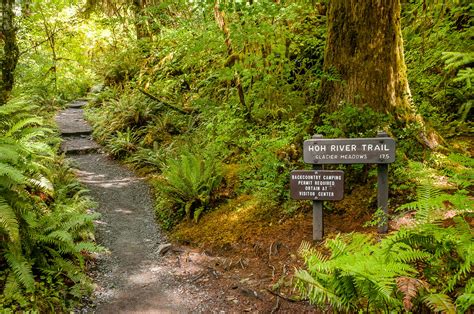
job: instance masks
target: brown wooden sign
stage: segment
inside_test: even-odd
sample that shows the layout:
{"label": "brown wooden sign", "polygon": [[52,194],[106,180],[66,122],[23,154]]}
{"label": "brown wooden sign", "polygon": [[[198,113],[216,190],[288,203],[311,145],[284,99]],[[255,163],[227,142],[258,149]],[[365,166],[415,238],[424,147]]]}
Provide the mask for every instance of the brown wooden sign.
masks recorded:
{"label": "brown wooden sign", "polygon": [[337,170],[296,170],[291,172],[290,177],[290,186],[291,196],[293,199],[304,200],[342,200],[344,193],[344,172]]}
{"label": "brown wooden sign", "polygon": [[396,144],[394,139],[387,137],[381,137],[379,138],[367,138],[345,139],[325,139],[323,138],[311,139],[304,141],[303,154],[304,152],[304,162],[312,164],[386,164],[395,162],[395,148]]}

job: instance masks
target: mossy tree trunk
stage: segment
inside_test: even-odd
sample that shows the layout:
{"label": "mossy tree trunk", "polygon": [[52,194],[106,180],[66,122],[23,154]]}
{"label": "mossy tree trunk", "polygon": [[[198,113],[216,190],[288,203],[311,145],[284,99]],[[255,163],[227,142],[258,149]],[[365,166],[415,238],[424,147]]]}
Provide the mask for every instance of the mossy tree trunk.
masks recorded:
{"label": "mossy tree trunk", "polygon": [[13,8],[15,0],[2,0],[1,4],[0,29],[0,40],[3,50],[0,57],[1,78],[0,81],[0,105],[6,104],[14,85],[14,73],[19,57],[19,50],[16,38],[16,30],[14,22],[14,13]]}
{"label": "mossy tree trunk", "polygon": [[335,73],[340,79],[323,79],[319,102],[324,105],[327,111],[335,111],[340,103],[348,103],[358,106],[369,106],[376,111],[394,114],[399,117],[410,112],[410,93],[404,60],[400,20],[400,5],[399,0],[331,0],[329,4],[328,19],[328,35],[325,53],[324,66],[325,71]]}

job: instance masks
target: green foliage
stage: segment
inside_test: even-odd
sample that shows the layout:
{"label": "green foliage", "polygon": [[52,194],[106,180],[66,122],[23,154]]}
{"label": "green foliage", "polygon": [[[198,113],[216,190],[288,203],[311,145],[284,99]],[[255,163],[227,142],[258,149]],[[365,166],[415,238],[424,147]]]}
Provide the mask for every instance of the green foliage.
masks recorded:
{"label": "green foliage", "polygon": [[33,0],[28,2],[29,6],[29,13],[19,16],[18,39],[21,55],[17,69],[15,95],[19,95],[26,92],[34,95],[38,103],[49,111],[65,100],[69,100],[82,96],[94,82],[95,75],[90,69],[90,63],[94,53],[85,51],[96,44],[100,45],[100,36],[101,28],[79,19],[79,7],[68,1],[41,1]]}
{"label": "green foliage", "polygon": [[473,23],[472,14],[472,5],[464,1],[458,3],[429,1],[422,3],[415,1],[404,6],[402,15],[406,25],[403,30],[404,41],[406,49],[405,59],[407,63],[410,85],[414,101],[424,116],[429,117],[431,122],[438,128],[446,131],[445,135],[450,135],[469,130],[465,123],[472,118],[471,110],[473,98],[473,92],[471,84],[472,76],[472,27]]}
{"label": "green foliage", "polygon": [[[256,2],[252,5],[224,4],[221,8],[229,29],[232,50],[230,54],[222,32],[217,24],[212,3],[201,3],[197,6],[187,3],[169,4],[158,7],[146,6],[152,16],[166,7],[167,12],[174,12],[165,23],[162,15],[146,22],[150,28],[160,28],[160,34],[139,42],[122,33],[124,21],[105,19],[117,35],[110,44],[103,47],[104,55],[95,66],[110,88],[99,95],[94,107],[88,108],[88,116],[94,125],[94,136],[108,147],[113,154],[124,159],[134,167],[147,172],[165,172],[171,160],[190,147],[200,147],[195,149],[226,163],[239,165],[239,179],[243,184],[233,184],[239,194],[258,194],[264,202],[277,208],[288,200],[287,189],[288,179],[287,172],[300,162],[294,137],[300,137],[310,122],[308,118],[314,107],[306,105],[314,102],[322,71],[322,63],[325,38],[325,17],[303,2],[279,4],[267,0]],[[156,213],[166,221],[184,216],[186,206],[181,207],[167,197],[158,198],[162,200]],[[193,114],[183,114],[172,111],[161,103],[170,104]],[[242,86],[244,104],[236,86],[237,78]],[[158,101],[139,93],[139,89],[153,95]],[[157,185],[157,194],[162,195],[161,188]],[[156,23],[164,23],[162,28]]]}
{"label": "green foliage", "polygon": [[[98,217],[85,212],[91,208],[92,204],[72,182],[72,175],[65,172],[64,167],[58,165],[52,148],[46,144],[46,139],[53,132],[38,118],[33,118],[31,111],[35,109],[24,99],[18,99],[0,108],[0,185],[0,268],[0,291],[2,291],[0,302],[2,310],[65,311],[72,306],[71,300],[78,300],[90,290],[90,282],[84,273],[87,254],[103,250],[91,242],[92,236],[92,221]],[[61,288],[60,295],[54,290]]]}
{"label": "green foliage", "polygon": [[[326,241],[325,248],[330,250],[330,258],[311,249],[303,248],[299,250],[308,266],[308,270],[300,270],[295,274],[298,281],[298,287],[303,294],[308,297],[312,303],[322,306],[330,305],[335,311],[351,311],[364,308],[370,311],[381,309],[400,309],[402,304],[395,296],[397,289],[395,278],[402,276],[409,276],[415,272],[414,268],[398,259],[387,260],[385,252],[378,249],[369,236],[358,234],[353,234],[347,242],[339,237]],[[413,252],[412,256],[419,252]]]}
{"label": "green foliage", "polygon": [[221,182],[222,178],[221,170],[216,164],[216,160],[212,158],[204,158],[200,156],[189,153],[180,156],[180,159],[168,159],[166,163],[166,167],[163,171],[163,185],[158,188],[160,197],[162,200],[162,205],[170,206],[173,210],[178,212],[180,216],[185,216],[189,219],[193,219],[197,222],[202,212],[207,209],[213,199],[213,194]]}
{"label": "green foliage", "polygon": [[135,151],[136,150],[137,138],[136,133],[135,135],[129,127],[125,132],[117,131],[115,136],[110,139],[108,143],[108,147],[110,148],[110,152],[116,157],[122,157]]}
{"label": "green foliage", "polygon": [[[472,212],[460,216],[455,216],[453,220],[454,224],[446,227],[438,221],[421,221],[413,227],[402,229],[376,243],[369,235],[355,234],[343,238],[339,236],[334,239],[327,240],[323,246],[330,254],[324,254],[312,248],[307,244],[301,244],[300,253],[305,260],[306,270],[296,271],[297,286],[301,294],[317,305],[338,310],[350,311],[364,309],[371,311],[383,309],[390,311],[421,311],[425,306],[434,311],[441,311],[455,314],[455,304],[459,304],[459,309],[468,309],[472,304],[472,279],[470,279],[474,254],[471,228],[467,219],[472,219]],[[426,194],[420,194],[419,204],[424,204]]]}
{"label": "green foliage", "polygon": [[330,138],[336,138],[345,137],[349,138],[366,137],[374,137],[378,131],[385,129],[389,124],[391,122],[389,117],[385,114],[378,113],[367,107],[357,107],[350,104],[341,104],[338,110],[331,113],[324,113],[321,117],[321,124],[315,127],[315,133],[323,135]]}
{"label": "green foliage", "polygon": [[461,190],[453,194],[444,193],[438,188],[434,187],[430,184],[426,184],[420,186],[417,190],[417,200],[413,202],[407,203],[397,208],[397,211],[413,210],[416,211],[415,219],[419,223],[430,223],[437,220],[445,218],[447,216],[452,216],[462,214],[462,213],[471,211],[474,206],[474,201],[469,197],[465,191]]}

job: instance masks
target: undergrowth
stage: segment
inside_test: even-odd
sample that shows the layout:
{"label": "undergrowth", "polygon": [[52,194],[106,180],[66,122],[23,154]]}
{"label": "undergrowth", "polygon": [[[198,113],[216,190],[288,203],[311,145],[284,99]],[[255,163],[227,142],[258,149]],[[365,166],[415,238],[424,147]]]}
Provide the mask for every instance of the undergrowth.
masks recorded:
{"label": "undergrowth", "polygon": [[28,99],[16,99],[5,105],[0,107],[0,289],[0,310],[5,311],[67,312],[85,295],[91,292],[91,283],[85,272],[92,253],[104,250],[93,243],[93,221],[98,216],[89,212],[95,206],[85,195],[84,191],[54,151],[55,143],[50,141],[53,131],[42,119],[31,114],[38,109],[30,105]]}
{"label": "undergrowth", "polygon": [[344,311],[351,311],[363,309],[368,312],[377,312],[404,311],[421,312],[428,309],[436,312],[453,313],[463,313],[473,306],[472,273],[473,249],[471,229],[468,223],[473,219],[472,213],[455,217],[451,226],[445,228],[440,221],[432,223],[423,223],[411,228],[405,228],[377,242],[370,235],[360,234],[353,234],[328,240],[324,243],[324,248],[329,251],[329,255],[320,252],[303,243],[299,252],[303,256],[307,269],[296,272],[297,286],[302,296],[309,298],[311,302],[329,310]]}

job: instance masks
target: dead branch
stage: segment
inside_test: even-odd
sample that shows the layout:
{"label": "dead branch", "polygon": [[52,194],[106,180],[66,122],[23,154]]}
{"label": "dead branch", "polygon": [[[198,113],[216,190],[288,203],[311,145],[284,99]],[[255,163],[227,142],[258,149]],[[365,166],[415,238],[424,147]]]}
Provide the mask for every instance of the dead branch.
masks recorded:
{"label": "dead branch", "polygon": [[183,114],[189,115],[187,114],[193,113],[189,111],[189,112],[174,106],[170,104],[164,102],[155,96],[147,92],[140,88],[137,88],[141,93],[155,101],[159,103],[163,106],[168,107],[168,108]]}
{"label": "dead branch", "polygon": [[279,308],[280,306],[280,297],[278,296],[276,296],[276,303],[274,307],[272,309],[271,314],[275,313]]}
{"label": "dead branch", "polygon": [[270,260],[272,253],[273,246],[275,242],[276,241],[273,241],[270,246],[269,251],[269,255],[268,259]]}
{"label": "dead branch", "polygon": [[289,302],[295,303],[303,301],[304,300],[298,300],[290,298],[289,298],[278,293],[271,290],[272,289],[267,288],[266,290],[273,295],[283,299]]}
{"label": "dead branch", "polygon": [[268,267],[272,268],[272,281],[274,279],[275,275],[275,267],[272,265],[268,264]]}
{"label": "dead branch", "polygon": [[193,283],[198,280],[205,276],[208,272],[203,272],[199,274],[190,280],[191,283]]}

